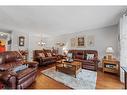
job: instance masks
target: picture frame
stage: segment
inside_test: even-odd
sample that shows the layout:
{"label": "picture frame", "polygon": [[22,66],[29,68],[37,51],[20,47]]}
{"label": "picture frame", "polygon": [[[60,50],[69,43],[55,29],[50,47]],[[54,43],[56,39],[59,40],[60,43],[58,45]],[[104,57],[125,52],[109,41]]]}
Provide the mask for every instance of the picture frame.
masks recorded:
{"label": "picture frame", "polygon": [[25,37],[23,36],[19,36],[19,46],[24,46],[25,42]]}
{"label": "picture frame", "polygon": [[71,38],[71,47],[75,47],[76,45],[76,38]]}
{"label": "picture frame", "polygon": [[78,37],[78,46],[85,46],[85,38],[83,37]]}
{"label": "picture frame", "polygon": [[87,46],[93,47],[95,43],[95,37],[93,35],[89,35],[88,37],[87,35]]}

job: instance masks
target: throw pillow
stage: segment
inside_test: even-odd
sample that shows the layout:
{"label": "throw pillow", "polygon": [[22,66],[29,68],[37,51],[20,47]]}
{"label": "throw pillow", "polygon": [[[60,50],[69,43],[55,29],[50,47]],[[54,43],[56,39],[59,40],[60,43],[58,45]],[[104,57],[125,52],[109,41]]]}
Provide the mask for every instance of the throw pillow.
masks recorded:
{"label": "throw pillow", "polygon": [[53,53],[53,57],[54,56],[57,54]]}
{"label": "throw pillow", "polygon": [[94,59],[94,54],[87,54],[87,60],[91,60]]}
{"label": "throw pillow", "polygon": [[43,53],[39,53],[37,54],[41,57],[45,57],[45,54]]}
{"label": "throw pillow", "polygon": [[52,57],[52,54],[51,53],[47,53],[48,58],[49,57]]}

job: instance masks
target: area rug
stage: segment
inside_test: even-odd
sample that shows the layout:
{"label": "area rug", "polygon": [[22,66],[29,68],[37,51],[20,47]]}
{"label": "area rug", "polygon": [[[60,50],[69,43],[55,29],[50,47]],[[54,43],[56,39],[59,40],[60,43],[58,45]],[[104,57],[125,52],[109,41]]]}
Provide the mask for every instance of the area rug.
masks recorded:
{"label": "area rug", "polygon": [[67,74],[62,73],[57,71],[55,71],[55,67],[52,67],[52,68],[42,71],[43,74],[57,81],[62,83],[67,86],[73,89],[95,89],[96,86],[97,72],[87,70],[83,69],[77,74],[76,78],[74,78],[74,77]]}

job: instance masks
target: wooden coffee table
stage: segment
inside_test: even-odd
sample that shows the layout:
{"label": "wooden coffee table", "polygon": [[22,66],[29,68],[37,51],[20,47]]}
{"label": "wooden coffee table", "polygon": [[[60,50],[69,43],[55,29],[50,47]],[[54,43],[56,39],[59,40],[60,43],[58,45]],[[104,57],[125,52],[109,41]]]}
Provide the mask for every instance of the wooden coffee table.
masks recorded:
{"label": "wooden coffee table", "polygon": [[61,60],[61,63],[57,65],[56,66],[56,71],[57,71],[71,75],[75,77],[76,79],[76,75],[81,71],[81,66],[82,68],[81,62],[74,61],[70,63],[68,62],[62,62]]}

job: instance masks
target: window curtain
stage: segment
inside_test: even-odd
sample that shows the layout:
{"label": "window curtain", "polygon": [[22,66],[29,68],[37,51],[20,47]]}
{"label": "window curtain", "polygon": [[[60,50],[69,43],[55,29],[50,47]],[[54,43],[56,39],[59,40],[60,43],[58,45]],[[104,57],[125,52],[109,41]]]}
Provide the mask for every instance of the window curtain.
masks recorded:
{"label": "window curtain", "polygon": [[[125,15],[123,15],[120,19],[120,66],[124,66],[127,67],[127,16]],[[124,72],[120,67],[120,78],[121,82],[124,82]]]}

